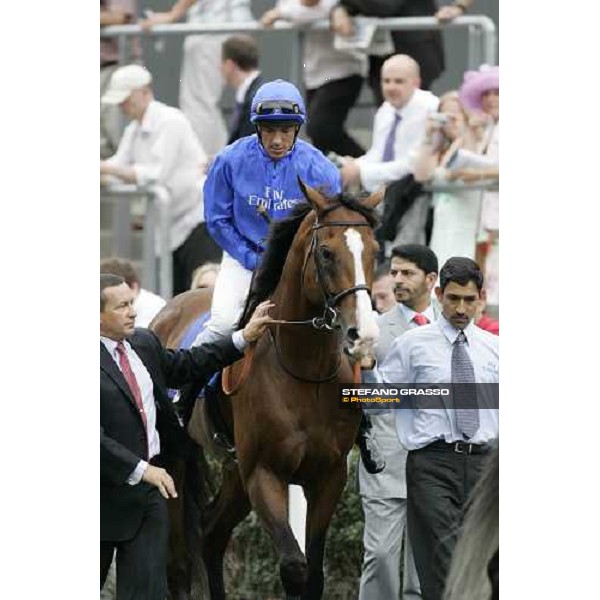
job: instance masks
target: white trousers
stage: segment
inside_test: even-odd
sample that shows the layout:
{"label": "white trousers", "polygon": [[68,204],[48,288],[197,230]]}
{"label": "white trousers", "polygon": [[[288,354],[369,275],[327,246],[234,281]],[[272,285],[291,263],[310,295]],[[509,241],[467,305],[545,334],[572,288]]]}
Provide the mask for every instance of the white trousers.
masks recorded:
{"label": "white trousers", "polygon": [[227,141],[227,130],[219,104],[224,84],[220,69],[222,43],[228,37],[223,35],[204,35],[200,36],[188,36],[184,43],[184,51],[181,74],[179,103],[181,109],[189,120],[204,150],[209,156],[213,156],[223,149]]}
{"label": "white trousers", "polygon": [[213,294],[211,309],[211,315],[204,329],[197,337],[192,346],[197,346],[203,343],[215,341],[232,334],[243,310],[250,285],[252,276],[252,271],[246,269],[228,253],[224,252],[219,273],[217,277]]}

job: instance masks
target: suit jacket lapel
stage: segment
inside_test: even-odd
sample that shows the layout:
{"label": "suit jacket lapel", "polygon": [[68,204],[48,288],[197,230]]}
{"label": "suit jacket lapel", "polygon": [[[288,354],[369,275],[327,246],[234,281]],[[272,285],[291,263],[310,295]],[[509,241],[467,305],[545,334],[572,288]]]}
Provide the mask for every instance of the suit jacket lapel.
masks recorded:
{"label": "suit jacket lapel", "polygon": [[100,342],[101,352],[101,361],[100,363],[101,369],[105,371],[114,381],[126,396],[133,404],[137,410],[137,405],[129,386],[123,375],[108,351],[102,342]]}

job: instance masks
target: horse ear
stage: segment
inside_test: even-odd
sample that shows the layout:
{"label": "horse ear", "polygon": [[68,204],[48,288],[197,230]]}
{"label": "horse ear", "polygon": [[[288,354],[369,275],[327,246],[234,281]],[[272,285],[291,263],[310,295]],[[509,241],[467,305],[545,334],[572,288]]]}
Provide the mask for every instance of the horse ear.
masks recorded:
{"label": "horse ear", "polygon": [[383,200],[385,192],[385,186],[382,186],[368,197],[362,200],[361,204],[366,207],[372,209],[374,208]]}
{"label": "horse ear", "polygon": [[305,184],[298,175],[298,182],[301,189],[303,193],[307,199],[314,209],[318,211],[323,210],[327,206],[328,202],[327,198],[315,189]]}

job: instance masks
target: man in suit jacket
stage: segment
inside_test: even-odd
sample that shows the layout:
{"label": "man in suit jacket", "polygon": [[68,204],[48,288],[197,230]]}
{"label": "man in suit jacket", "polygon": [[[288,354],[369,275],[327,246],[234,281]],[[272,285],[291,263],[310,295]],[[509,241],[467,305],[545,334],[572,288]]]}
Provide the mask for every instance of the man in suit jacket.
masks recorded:
{"label": "man in suit jacket", "polygon": [[240,34],[229,37],[222,45],[222,57],[221,70],[227,84],[236,90],[234,111],[230,119],[228,144],[232,143],[238,139],[256,133],[256,126],[250,122],[251,103],[256,91],[265,82],[258,69],[258,47],[254,37]]}
{"label": "man in suit jacket", "polygon": [[164,467],[166,457],[186,450],[186,439],[167,395],[167,388],[176,388],[191,381],[202,382],[219,369],[241,358],[244,347],[259,337],[272,319],[265,314],[271,305],[262,303],[245,329],[220,342],[182,351],[165,350],[152,331],[134,328],[135,313],[133,292],[121,276],[110,274],[100,274],[100,388],[100,444],[101,511],[100,576],[102,588],[116,548],[117,578],[117,597],[139,600],[164,600],[167,592],[166,581],[167,547],[169,527],[166,499],[178,496],[172,478]]}
{"label": "man in suit jacket", "polygon": [[[392,411],[378,415],[371,415],[372,429],[378,448],[386,462],[386,467],[380,474],[372,475],[365,470],[361,460],[359,467],[359,487],[365,516],[364,543],[365,550],[360,589],[359,600],[398,600],[400,596],[399,564],[403,538],[405,545],[403,575],[403,600],[416,600],[420,598],[420,587],[411,547],[406,533],[406,479],[405,472],[407,451],[399,442],[395,427],[394,415]],[[431,294],[437,280],[438,262],[434,253],[425,246],[412,244],[393,247],[390,272],[394,280],[397,304],[390,310],[377,318],[380,334],[376,351],[376,361],[382,362],[395,339],[410,329],[437,319],[440,309],[431,302]]]}

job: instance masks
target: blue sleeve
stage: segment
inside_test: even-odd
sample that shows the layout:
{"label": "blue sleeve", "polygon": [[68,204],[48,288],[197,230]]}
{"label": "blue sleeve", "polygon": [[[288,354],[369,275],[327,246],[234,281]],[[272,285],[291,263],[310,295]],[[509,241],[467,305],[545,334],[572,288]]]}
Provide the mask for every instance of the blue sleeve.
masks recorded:
{"label": "blue sleeve", "polygon": [[332,198],[338,195],[342,192],[342,183],[340,173],[337,167],[330,160],[320,153],[313,159],[311,171],[312,181],[308,184],[317,189],[327,197]]}
{"label": "blue sleeve", "polygon": [[235,227],[233,215],[234,191],[231,179],[231,171],[230,166],[220,154],[215,160],[209,171],[204,186],[204,215],[207,228],[211,236],[219,245],[223,249],[247,269],[252,270],[256,267],[257,259],[256,252],[249,242]]}

